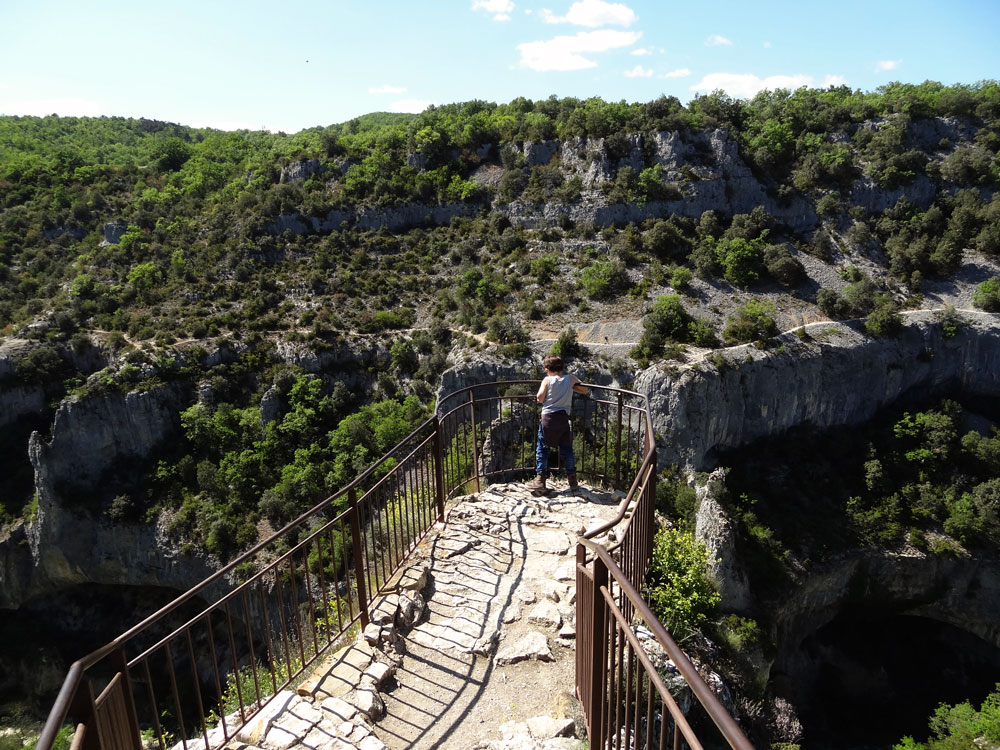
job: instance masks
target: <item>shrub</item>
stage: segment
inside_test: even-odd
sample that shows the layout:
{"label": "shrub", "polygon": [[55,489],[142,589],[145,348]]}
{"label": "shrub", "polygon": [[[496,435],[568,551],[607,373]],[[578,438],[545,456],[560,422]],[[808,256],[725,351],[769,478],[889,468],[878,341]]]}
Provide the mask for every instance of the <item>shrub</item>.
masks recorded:
{"label": "shrub", "polygon": [[866,333],[877,338],[889,337],[898,333],[902,327],[902,319],[897,305],[887,296],[881,296],[874,310],[866,317],[864,325]]}
{"label": "shrub", "polygon": [[642,243],[645,250],[655,257],[663,259],[674,257],[680,257],[686,255],[689,250],[691,242],[683,234],[675,222],[669,219],[665,220],[656,220],[643,236]]}
{"label": "shrub", "polygon": [[785,245],[769,245],[764,249],[763,260],[768,274],[781,284],[787,286],[793,286],[804,280],[806,276],[805,269],[801,262],[790,253]]}
{"label": "shrub", "polygon": [[691,271],[685,267],[681,266],[672,270],[670,274],[670,279],[669,283],[672,288],[678,291],[682,291],[688,288],[693,275]]}
{"label": "shrub", "polygon": [[973,295],[973,305],[976,307],[988,312],[1000,312],[1000,277],[994,276],[979,284]]}
{"label": "shrub", "polygon": [[560,332],[551,349],[551,354],[562,357],[579,357],[586,353],[586,349],[578,342],[576,329],[570,327]]}
{"label": "shrub", "polygon": [[817,215],[831,217],[838,215],[843,209],[843,205],[837,196],[833,194],[825,194],[817,201],[816,208]]}
{"label": "shrub", "polygon": [[718,264],[722,268],[725,279],[735,286],[746,287],[758,281],[765,270],[760,241],[750,241],[739,237],[735,238],[721,240],[716,247],[716,253]]}
{"label": "shrub", "polygon": [[723,332],[723,339],[727,344],[744,343],[769,339],[778,333],[778,328],[773,316],[776,312],[775,304],[767,301],[754,299],[739,308],[729,319],[729,323]]}
{"label": "shrub", "polygon": [[870,312],[876,305],[876,294],[875,287],[871,279],[862,274],[861,278],[854,283],[847,285],[842,292],[842,297],[855,315],[861,315]]}
{"label": "shrub", "polygon": [[720,346],[720,341],[711,323],[704,319],[692,319],[688,325],[688,332],[689,340],[698,347],[713,348]]}
{"label": "shrub", "polygon": [[545,284],[553,278],[558,270],[558,256],[550,254],[532,259],[529,266],[531,274],[535,276],[539,284]]}
{"label": "shrub", "polygon": [[626,290],[630,285],[624,264],[619,261],[598,261],[583,271],[580,281],[589,298],[596,300],[609,299]]}
{"label": "shrub", "polygon": [[707,547],[692,535],[676,529],[664,528],[657,532],[654,543],[654,549],[647,576],[647,600],[658,619],[679,642],[699,630],[715,611],[720,599],[718,590],[708,571],[709,557]]}
{"label": "shrub", "polygon": [[643,321],[644,332],[638,344],[631,353],[644,367],[654,357],[661,355],[667,342],[682,342],[687,340],[688,336],[690,317],[685,310],[678,295],[663,295],[658,298],[650,312]]}
{"label": "shrub", "polygon": [[60,378],[67,372],[68,368],[56,349],[50,346],[41,346],[33,349],[15,362],[15,371],[18,377],[25,383],[36,384]]}

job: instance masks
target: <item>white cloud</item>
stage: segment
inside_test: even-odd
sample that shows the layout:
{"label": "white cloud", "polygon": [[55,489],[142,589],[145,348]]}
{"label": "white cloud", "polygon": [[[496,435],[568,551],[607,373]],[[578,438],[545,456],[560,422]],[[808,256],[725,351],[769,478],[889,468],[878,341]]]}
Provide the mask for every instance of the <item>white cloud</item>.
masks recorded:
{"label": "white cloud", "polygon": [[811,86],[813,81],[812,77],[807,75],[777,75],[764,78],[749,74],[711,73],[705,76],[696,84],[689,87],[693,91],[708,91],[722,90],[732,96],[739,97],[752,97],[762,90],[774,90],[780,88],[794,90],[803,86]]}
{"label": "white cloud", "polygon": [[636,65],[633,69],[624,72],[624,76],[628,78],[647,78],[652,76],[654,71],[651,69],[647,69],[640,65]]}
{"label": "white cloud", "polygon": [[653,50],[649,48],[637,48],[630,53],[634,56],[642,56],[649,55],[653,54]]}
{"label": "white cloud", "polygon": [[603,0],[578,0],[570,6],[566,16],[555,16],[549,9],[542,9],[541,14],[546,23],[566,23],[593,28],[608,25],[614,25],[628,27],[637,21],[638,17],[632,9],[621,3],[610,3]]}
{"label": "white cloud", "polygon": [[902,60],[881,60],[876,63],[875,70],[876,72],[880,72],[894,70],[898,68],[902,62]]}
{"label": "white cloud", "polygon": [[398,94],[407,92],[407,87],[400,87],[387,84],[382,85],[384,86],[369,88],[368,90],[369,94]]}
{"label": "white cloud", "polygon": [[419,113],[431,106],[434,102],[430,100],[412,99],[403,99],[392,103],[387,111],[401,113]]}
{"label": "white cloud", "polygon": [[96,101],[78,98],[54,98],[50,99],[40,99],[26,100],[5,105],[0,105],[0,110],[3,114],[16,115],[44,116],[55,114],[62,116],[97,116],[101,115],[100,106]]}
{"label": "white cloud", "polygon": [[0,82],[0,89],[9,87],[9,84],[5,82]]}
{"label": "white cloud", "polygon": [[824,79],[822,86],[823,88],[845,86],[847,85],[847,80],[844,76],[829,74]]}
{"label": "white cloud", "polygon": [[706,46],[732,46],[733,42],[727,38],[716,34],[706,38],[705,43]]}
{"label": "white cloud", "polygon": [[668,79],[681,78],[690,76],[691,72],[688,68],[680,68],[663,74],[662,78]]}
{"label": "white cloud", "polygon": [[516,5],[510,0],[473,0],[472,7],[473,10],[482,10],[493,15],[493,19],[497,21],[505,21],[510,19],[510,14]]}
{"label": "white cloud", "polygon": [[611,30],[600,30],[591,32],[579,32],[572,36],[558,36],[550,40],[521,43],[517,47],[521,57],[518,65],[538,71],[570,71],[596,67],[597,63],[585,55],[589,53],[598,53],[635,44],[641,37],[641,32],[630,32]]}

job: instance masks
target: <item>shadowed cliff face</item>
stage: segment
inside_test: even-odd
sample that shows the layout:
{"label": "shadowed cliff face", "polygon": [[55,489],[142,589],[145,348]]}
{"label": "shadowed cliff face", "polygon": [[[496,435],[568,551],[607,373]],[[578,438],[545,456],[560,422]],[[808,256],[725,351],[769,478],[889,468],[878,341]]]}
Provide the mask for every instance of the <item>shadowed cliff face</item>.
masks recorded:
{"label": "shadowed cliff face", "polygon": [[890,747],[906,735],[925,738],[928,718],[942,701],[951,704],[968,701],[977,706],[995,687],[1000,669],[1000,649],[961,628],[927,618],[904,615],[879,616],[871,612],[845,612],[803,641],[798,647],[812,661],[809,671],[772,675],[776,694],[785,695],[799,707],[804,733],[802,747],[808,750],[841,750],[845,748]]}
{"label": "shadowed cliff face", "polygon": [[678,465],[696,470],[712,469],[720,453],[808,422],[819,429],[865,423],[881,409],[904,397],[927,398],[951,391],[990,396],[1000,395],[1000,331],[992,314],[962,313],[968,322],[953,338],[946,338],[932,313],[914,314],[898,338],[872,339],[843,324],[819,323],[805,327],[809,338],[804,341],[789,333],[779,337],[785,352],[763,352],[752,346],[735,347],[725,353],[730,365],[721,370],[706,361],[672,373],[653,366],[639,375],[636,388],[649,396],[655,432],[660,436],[658,460],[661,466]]}

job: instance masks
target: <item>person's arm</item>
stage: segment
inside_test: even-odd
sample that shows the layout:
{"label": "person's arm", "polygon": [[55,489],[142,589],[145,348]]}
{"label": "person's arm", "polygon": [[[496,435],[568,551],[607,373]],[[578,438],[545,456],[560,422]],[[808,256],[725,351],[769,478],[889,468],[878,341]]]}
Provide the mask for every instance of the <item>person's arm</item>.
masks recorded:
{"label": "person's arm", "polygon": [[548,378],[546,377],[542,379],[539,389],[536,394],[536,401],[540,404],[544,402],[547,395],[548,383]]}
{"label": "person's arm", "polygon": [[571,376],[572,390],[576,393],[582,395],[586,395],[589,393],[589,389],[575,376]]}

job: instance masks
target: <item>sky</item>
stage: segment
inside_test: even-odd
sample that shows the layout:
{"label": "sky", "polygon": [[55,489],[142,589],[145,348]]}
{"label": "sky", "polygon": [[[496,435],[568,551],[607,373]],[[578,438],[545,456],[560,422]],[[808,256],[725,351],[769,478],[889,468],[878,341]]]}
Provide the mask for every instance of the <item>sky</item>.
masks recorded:
{"label": "sky", "polygon": [[892,81],[966,83],[1000,78],[1000,0],[842,0],[830,2],[776,0],[700,2],[668,0],[369,0],[240,0],[0,0],[0,114],[146,117],[198,127],[263,129],[288,132],[342,122],[373,111],[419,112],[426,107],[475,99],[503,103],[519,96],[540,100],[551,95],[645,102],[667,94],[684,102],[719,88],[736,97],[750,97],[762,89],[844,85],[869,92]]}

